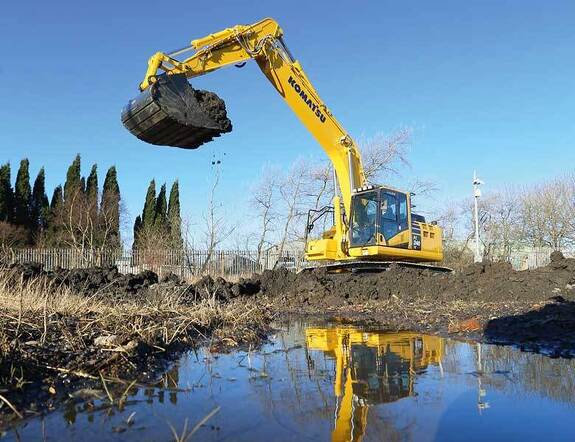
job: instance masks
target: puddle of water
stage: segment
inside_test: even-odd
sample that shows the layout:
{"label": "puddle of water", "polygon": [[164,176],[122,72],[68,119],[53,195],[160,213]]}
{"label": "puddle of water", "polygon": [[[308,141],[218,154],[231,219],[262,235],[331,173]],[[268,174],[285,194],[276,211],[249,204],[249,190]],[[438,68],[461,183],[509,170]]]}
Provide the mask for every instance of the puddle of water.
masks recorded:
{"label": "puddle of water", "polygon": [[163,378],[158,385],[133,390],[122,409],[106,406],[105,400],[69,405],[41,419],[28,421],[5,435],[7,440],[174,440],[172,429],[181,437],[185,426],[188,435],[202,419],[211,416],[189,439],[207,441],[304,440],[360,441],[377,440],[439,440],[572,440],[575,436],[575,360],[556,359],[522,352],[512,348],[468,343],[414,333],[393,333],[334,325],[313,325],[297,322],[286,325],[260,352],[238,352],[227,355],[213,355],[204,351],[186,354]]}

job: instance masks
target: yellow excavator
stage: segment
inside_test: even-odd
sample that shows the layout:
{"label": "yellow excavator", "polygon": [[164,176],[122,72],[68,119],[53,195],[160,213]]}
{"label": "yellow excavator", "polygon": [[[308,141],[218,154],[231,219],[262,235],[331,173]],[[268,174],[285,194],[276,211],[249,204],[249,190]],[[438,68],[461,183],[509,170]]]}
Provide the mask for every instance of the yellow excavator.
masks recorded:
{"label": "yellow excavator", "polygon": [[416,376],[424,371],[431,365],[440,366],[444,355],[444,338],[408,332],[367,331],[351,327],[311,327],[306,329],[306,345],[308,349],[322,351],[334,360],[335,369],[334,392],[337,403],[331,441],[337,442],[362,440],[367,428],[368,409],[379,404],[394,402],[403,398],[415,395],[414,386]]}
{"label": "yellow excavator", "polygon": [[358,146],[322,101],[300,64],[289,51],[283,39],[283,31],[275,20],[268,18],[251,25],[238,25],[192,41],[189,46],[169,53],[158,52],[149,59],[147,72],[139,87],[142,93],[125,107],[122,113],[122,123],[136,137],[151,144],[193,149],[233,129],[223,101],[214,93],[193,88],[187,79],[201,76],[226,66],[234,65],[241,67],[247,60],[254,59],[265,76],[325,151],[333,166],[336,191],[331,206],[309,211],[306,232],[311,232],[318,221],[332,217],[332,227],[313,240],[306,237],[305,257],[309,261],[315,261],[329,269],[376,270],[389,266],[392,262],[404,265],[448,269],[424,264],[443,260],[442,231],[434,222],[428,224],[423,216],[412,212],[411,193],[389,187],[367,183]]}

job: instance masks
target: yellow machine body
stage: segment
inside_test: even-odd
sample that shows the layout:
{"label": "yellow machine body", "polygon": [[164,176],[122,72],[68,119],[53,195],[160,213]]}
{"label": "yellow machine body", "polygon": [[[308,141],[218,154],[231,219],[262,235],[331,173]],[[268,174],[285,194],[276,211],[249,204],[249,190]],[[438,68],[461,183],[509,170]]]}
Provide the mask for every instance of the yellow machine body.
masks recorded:
{"label": "yellow machine body", "polygon": [[[420,262],[437,262],[443,259],[441,229],[436,225],[426,223],[423,217],[412,214],[411,194],[384,186],[375,186],[367,183],[362,165],[360,151],[352,138],[332,114],[311,83],[300,64],[288,50],[283,40],[283,31],[275,20],[268,18],[251,25],[238,25],[192,41],[189,47],[167,54],[159,52],[150,58],[146,74],[139,88],[143,92],[158,80],[158,75],[184,75],[188,78],[198,77],[223,67],[254,59],[267,79],[321,146],[329,158],[334,168],[338,191],[333,200],[333,227],[322,234],[320,238],[307,240],[306,257],[309,261],[340,262],[356,260]],[[179,60],[175,57],[191,52],[188,57]],[[372,195],[371,200],[362,201],[366,195]],[[396,208],[389,214],[394,203]]]}

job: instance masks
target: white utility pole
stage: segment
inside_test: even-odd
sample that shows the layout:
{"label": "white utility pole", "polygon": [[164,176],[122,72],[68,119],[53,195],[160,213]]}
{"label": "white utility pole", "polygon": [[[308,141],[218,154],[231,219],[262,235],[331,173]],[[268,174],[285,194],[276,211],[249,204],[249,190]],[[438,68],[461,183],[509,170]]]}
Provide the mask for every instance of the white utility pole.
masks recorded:
{"label": "white utility pole", "polygon": [[484,182],[477,178],[476,172],[474,171],[473,181],[474,199],[474,212],[475,234],[475,245],[474,262],[481,262],[482,258],[480,250],[479,222],[478,207],[478,200],[481,196],[481,192],[479,188],[480,185],[484,184]]}

